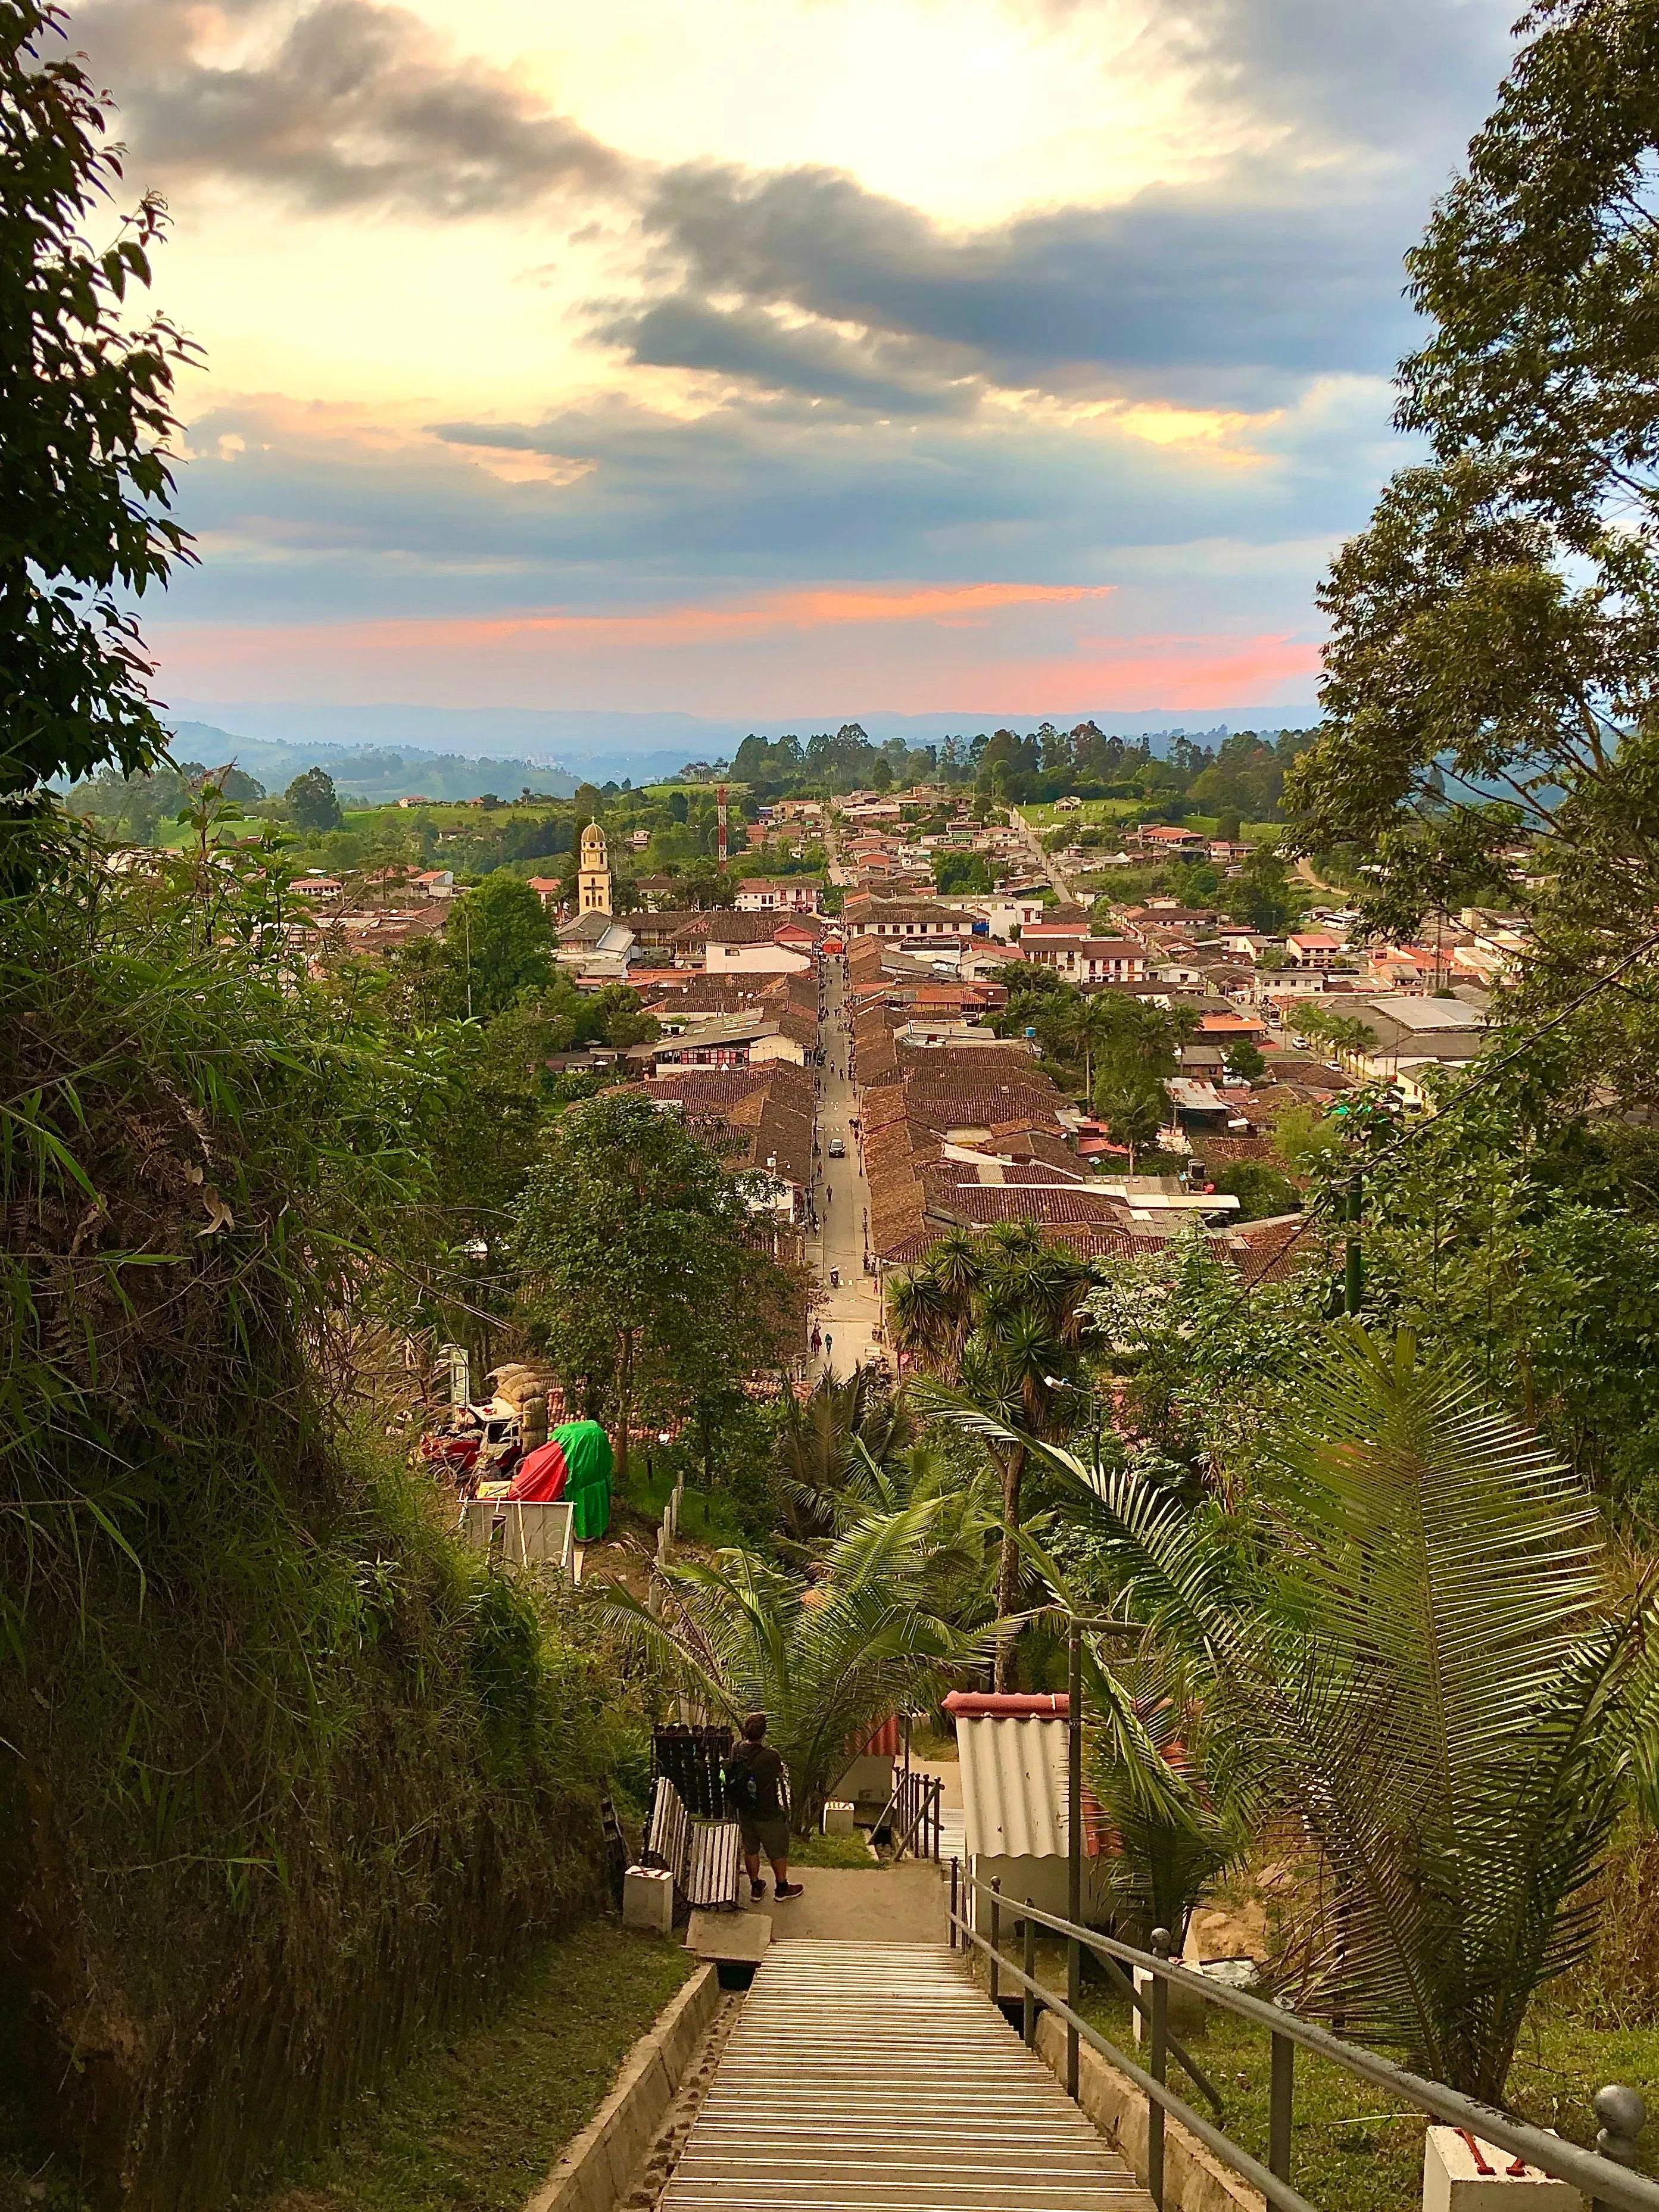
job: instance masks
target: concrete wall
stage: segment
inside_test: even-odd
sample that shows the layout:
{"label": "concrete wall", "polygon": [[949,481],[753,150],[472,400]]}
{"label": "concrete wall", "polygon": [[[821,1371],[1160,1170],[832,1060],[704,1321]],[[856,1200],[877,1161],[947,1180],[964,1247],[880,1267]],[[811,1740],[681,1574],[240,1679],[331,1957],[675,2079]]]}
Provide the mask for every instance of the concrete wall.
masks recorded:
{"label": "concrete wall", "polygon": [[573,2140],[547,2179],[527,2200],[523,2212],[607,2212],[627,2194],[669,2111],[682,2079],[701,2045],[722,2000],[714,1965],[702,1966],[627,2057],[612,2090],[589,2125]]}
{"label": "concrete wall", "polygon": [[[1164,2212],[1266,2212],[1265,2199],[1230,2170],[1182,2125],[1165,2116]],[[1147,2180],[1147,2099],[1142,2091],[1086,2044],[1079,2051],[1079,2104],[1099,2131],[1116,2146],[1143,2186]],[[1047,2011],[1038,2017],[1036,2052],[1063,2082],[1066,2072],[1066,2027],[1059,2018]]]}

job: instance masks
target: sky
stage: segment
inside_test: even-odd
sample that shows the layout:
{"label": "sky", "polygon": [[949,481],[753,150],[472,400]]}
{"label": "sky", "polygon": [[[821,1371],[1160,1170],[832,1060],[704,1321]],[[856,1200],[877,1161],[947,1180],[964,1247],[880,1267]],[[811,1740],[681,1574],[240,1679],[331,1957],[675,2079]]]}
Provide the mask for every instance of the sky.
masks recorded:
{"label": "sky", "polygon": [[153,297],[203,350],[183,385],[179,508],[202,561],[143,611],[162,697],[182,711],[240,702],[690,712],[777,727],[884,710],[1041,716],[1151,708],[1209,713],[1311,699],[1318,674],[1320,573],[1407,452],[1390,429],[1392,365],[1413,337],[1400,263],[1490,103],[1509,52],[1509,7],[1485,0],[100,0],[71,15],[71,35],[117,102],[129,190],[160,189],[172,212]]}

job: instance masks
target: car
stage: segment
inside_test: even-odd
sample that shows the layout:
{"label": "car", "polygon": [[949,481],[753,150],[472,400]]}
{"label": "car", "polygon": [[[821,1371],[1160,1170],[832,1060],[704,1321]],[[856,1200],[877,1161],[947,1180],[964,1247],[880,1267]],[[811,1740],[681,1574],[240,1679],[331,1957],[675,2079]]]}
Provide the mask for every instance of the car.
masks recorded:
{"label": "car", "polygon": [[828,1147],[828,1156],[831,1158],[842,1158],[846,1157],[846,1149],[844,1140],[839,1136],[830,1137]]}

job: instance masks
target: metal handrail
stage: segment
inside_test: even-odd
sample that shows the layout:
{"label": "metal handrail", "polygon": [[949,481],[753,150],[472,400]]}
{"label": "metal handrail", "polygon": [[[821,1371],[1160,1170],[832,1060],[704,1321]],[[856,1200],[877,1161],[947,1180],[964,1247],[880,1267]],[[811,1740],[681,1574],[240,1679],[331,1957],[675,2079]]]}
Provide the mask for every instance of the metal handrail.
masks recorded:
{"label": "metal handrail", "polygon": [[[961,1911],[952,1903],[951,1922],[975,1947],[997,1958],[1000,1972],[1012,1978],[1137,2085],[1149,2098],[1149,2110],[1172,2117],[1260,2191],[1276,2212],[1316,2212],[1288,2181],[1290,2097],[1288,2068],[1281,2087],[1280,2048],[1299,2045],[1410,2101],[1431,2118],[1474,2134],[1580,2191],[1588,2199],[1620,2212],[1659,2212],[1659,2185],[1633,2173],[1615,2160],[1524,2123],[1328,2033],[1285,2008],[1218,1983],[1211,1978],[1008,1896],[964,1869],[960,1881]],[[1103,1957],[1152,1972],[1156,1991],[1171,1984],[1269,2030],[1274,2039],[1273,2169],[1269,2170],[1109,2042],[1059,1996],[999,1953],[971,1926],[966,1907],[975,1892],[994,1899],[1000,1911],[1041,1926]],[[1155,2036],[1153,2063],[1162,2063],[1162,2036]]]}

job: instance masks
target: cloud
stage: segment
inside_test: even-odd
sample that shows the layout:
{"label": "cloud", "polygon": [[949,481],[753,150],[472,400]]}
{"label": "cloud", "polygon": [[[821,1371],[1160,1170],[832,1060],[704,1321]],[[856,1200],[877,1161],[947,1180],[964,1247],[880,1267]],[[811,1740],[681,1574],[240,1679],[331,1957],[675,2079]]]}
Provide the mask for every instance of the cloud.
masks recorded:
{"label": "cloud", "polygon": [[[625,187],[634,173],[624,158],[525,90],[508,72],[453,55],[411,12],[367,0],[323,0],[290,19],[261,0],[208,8],[171,0],[107,0],[76,18],[75,33],[117,90],[122,126],[144,177],[173,185],[217,175],[274,186],[317,211],[378,206],[451,220],[517,210],[555,194],[613,193]],[[236,58],[202,58],[230,47]]]}
{"label": "cloud", "polygon": [[154,633],[167,686],[181,696],[371,700],[416,696],[430,703],[598,706],[636,712],[662,706],[713,714],[775,715],[857,692],[860,703],[911,711],[968,702],[976,714],[1071,712],[1158,702],[1179,708],[1305,695],[1318,655],[1314,642],[1271,632],[1130,631],[1110,628],[1108,592],[983,584],[954,590],[824,586],[709,604],[682,602],[641,613],[526,612],[516,617],[436,622],[336,620],[299,626],[165,624]]}
{"label": "cloud", "polygon": [[692,297],[674,296],[599,325],[592,334],[599,342],[624,348],[635,363],[703,372],[816,400],[828,400],[884,415],[918,416],[969,411],[980,398],[979,362],[969,350],[947,348],[899,337],[854,339],[822,325],[787,325],[763,310],[719,311]]}
{"label": "cloud", "polygon": [[1160,0],[1147,43],[1190,71],[1194,91],[1213,107],[1293,132],[1303,149],[1382,153],[1390,163],[1443,157],[1448,145],[1468,135],[1486,109],[1510,52],[1511,0]]}
{"label": "cloud", "polygon": [[[1192,405],[1261,408],[1281,404],[1322,375],[1386,372],[1411,325],[1401,295],[1400,256],[1421,222],[1420,199],[1328,179],[1316,190],[1280,165],[1258,163],[1249,179],[1146,189],[1115,208],[1047,210],[966,234],[950,233],[915,209],[868,191],[849,175],[817,167],[757,175],[715,164],[677,167],[659,179],[641,218],[658,251],[661,292],[646,309],[605,319],[600,332],[641,360],[719,368],[769,389],[857,396],[860,381],[879,391],[879,403],[926,410],[925,386],[960,392],[969,376],[1005,390],[1174,398]],[[757,344],[763,314],[800,316],[834,330],[834,379],[825,379],[823,348],[796,334]],[[896,389],[884,364],[897,358],[914,365]]]}

